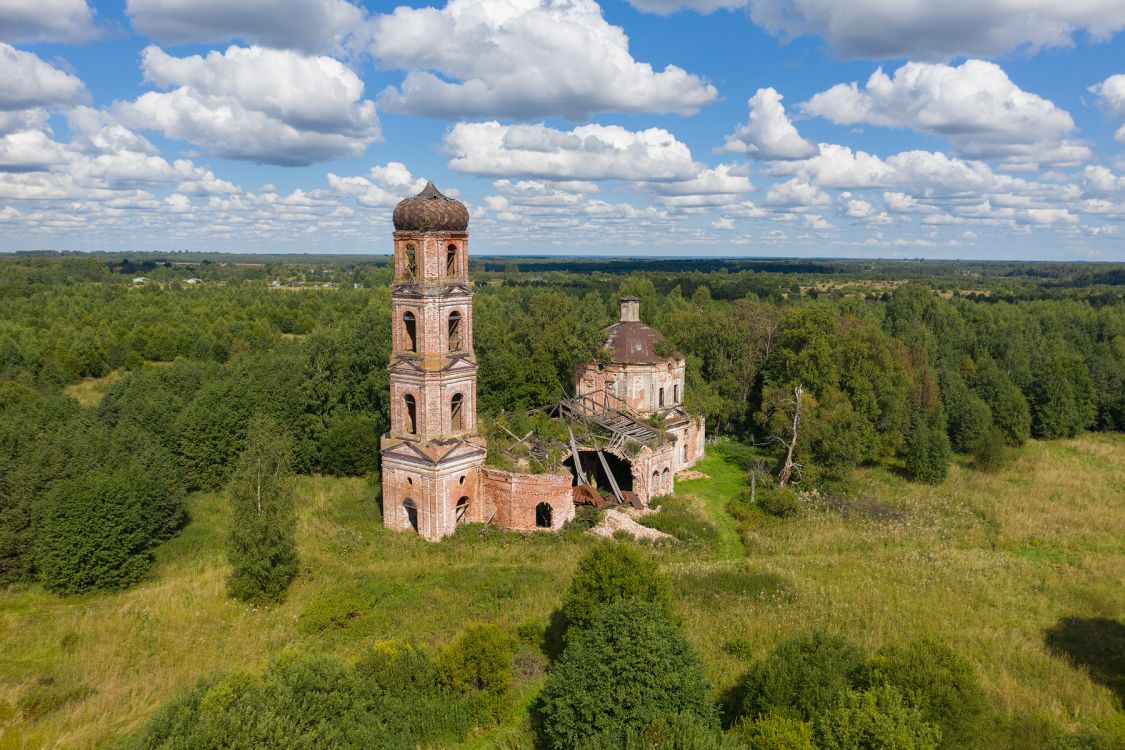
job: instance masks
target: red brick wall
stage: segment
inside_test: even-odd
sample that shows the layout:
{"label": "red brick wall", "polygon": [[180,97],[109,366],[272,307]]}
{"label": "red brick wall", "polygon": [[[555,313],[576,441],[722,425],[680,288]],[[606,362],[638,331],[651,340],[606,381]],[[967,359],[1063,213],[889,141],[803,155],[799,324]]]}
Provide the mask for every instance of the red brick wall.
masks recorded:
{"label": "red brick wall", "polygon": [[495,508],[493,523],[504,528],[522,531],[536,531],[536,506],[545,501],[552,507],[551,529],[557,530],[568,520],[574,517],[572,479],[570,475],[539,474],[535,475],[510,472],[486,467],[481,470],[483,494]]}

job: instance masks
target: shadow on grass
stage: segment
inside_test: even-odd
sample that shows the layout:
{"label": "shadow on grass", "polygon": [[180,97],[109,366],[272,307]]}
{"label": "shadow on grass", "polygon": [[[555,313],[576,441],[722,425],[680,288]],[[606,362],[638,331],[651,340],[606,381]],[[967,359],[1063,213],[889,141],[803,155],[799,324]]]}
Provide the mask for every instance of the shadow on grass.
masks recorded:
{"label": "shadow on grass", "polygon": [[772,465],[775,460],[767,451],[747,443],[731,440],[725,440],[714,443],[709,443],[706,451],[715,453],[735,465],[743,471],[747,471],[760,460]]}
{"label": "shadow on grass", "polygon": [[1068,617],[1061,619],[1045,633],[1045,643],[1049,650],[1068,659],[1076,667],[1085,667],[1093,680],[1107,687],[1114,693],[1121,704],[1125,706],[1125,623],[1107,618],[1084,618]]}

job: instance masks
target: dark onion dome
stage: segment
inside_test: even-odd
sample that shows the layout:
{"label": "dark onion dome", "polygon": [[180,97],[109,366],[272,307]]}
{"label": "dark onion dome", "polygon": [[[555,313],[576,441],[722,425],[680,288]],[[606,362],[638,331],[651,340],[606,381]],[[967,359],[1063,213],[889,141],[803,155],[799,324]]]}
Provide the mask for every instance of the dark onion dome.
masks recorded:
{"label": "dark onion dome", "polygon": [[416,196],[402,200],[395,207],[393,213],[393,223],[396,231],[430,232],[434,231],[453,232],[465,232],[469,221],[469,213],[464,204],[441,193],[429,180],[424,189]]}
{"label": "dark onion dome", "polygon": [[607,335],[605,346],[613,351],[612,361],[616,363],[637,364],[662,362],[675,357],[661,356],[656,351],[658,342],[664,340],[664,336],[658,331],[642,323],[633,321],[620,321],[607,327],[604,331]]}

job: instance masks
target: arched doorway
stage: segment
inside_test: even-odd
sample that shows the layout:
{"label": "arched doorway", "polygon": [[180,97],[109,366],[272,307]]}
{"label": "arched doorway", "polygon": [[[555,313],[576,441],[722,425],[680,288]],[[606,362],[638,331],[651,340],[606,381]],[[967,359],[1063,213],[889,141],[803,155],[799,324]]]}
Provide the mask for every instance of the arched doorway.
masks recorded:
{"label": "arched doorway", "polygon": [[552,508],[550,504],[545,502],[541,502],[536,507],[536,527],[541,528],[552,528]]}
{"label": "arched doorway", "polygon": [[671,493],[670,471],[667,467],[662,470],[661,479],[662,491],[667,494]]}
{"label": "arched doorway", "polygon": [[403,503],[403,508],[405,513],[404,528],[409,528],[417,532],[419,531],[417,506],[411,498],[406,498]]}
{"label": "arched doorway", "polygon": [[653,471],[650,483],[650,495],[654,496],[658,494],[660,490],[660,475],[658,471]]}
{"label": "arched doorway", "polygon": [[457,500],[455,508],[455,523],[459,525],[462,524],[467,523],[467,513],[469,506],[469,499],[467,496],[463,496]]}

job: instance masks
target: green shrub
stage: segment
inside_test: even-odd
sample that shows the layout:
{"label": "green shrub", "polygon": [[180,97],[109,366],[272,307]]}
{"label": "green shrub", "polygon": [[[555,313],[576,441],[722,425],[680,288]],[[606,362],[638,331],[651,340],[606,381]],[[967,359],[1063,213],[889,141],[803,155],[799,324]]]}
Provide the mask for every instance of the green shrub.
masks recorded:
{"label": "green shrub", "polygon": [[468,627],[449,645],[439,653],[437,671],[439,683],[460,696],[479,698],[480,705],[494,718],[499,718],[506,705],[508,695],[513,683],[513,642],[510,636],[495,625],[481,624]]}
{"label": "green shrub", "polygon": [[606,606],[620,602],[633,601],[650,602],[667,611],[671,609],[668,583],[651,556],[633,545],[619,542],[601,542],[580,559],[570,588],[563,601],[562,610],[568,628],[583,628],[588,626]]}
{"label": "green shrub", "polygon": [[679,714],[656,720],[642,729],[628,727],[609,729],[577,744],[576,750],[742,750],[743,746],[733,738],[726,736],[710,723],[692,714]]}
{"label": "green shrub", "polygon": [[736,737],[750,750],[817,750],[813,744],[812,729],[809,723],[787,716],[775,714],[767,714],[754,719],[741,719],[732,730],[732,734]]}
{"label": "green shrub", "polygon": [[889,686],[882,687],[862,692],[846,691],[835,707],[826,711],[814,720],[815,743],[818,750],[936,750],[940,746],[941,730],[925,721],[920,710],[912,706],[898,690]]}
{"label": "green shrub", "polygon": [[320,442],[320,466],[325,473],[338,476],[358,476],[367,474],[376,470],[379,451],[379,437],[383,431],[382,421],[377,415],[369,413],[348,413],[332,418]]}
{"label": "green shrub", "polygon": [[913,480],[933,484],[940,484],[947,477],[951,451],[948,435],[939,411],[933,416],[920,414],[908,435],[903,451],[903,456],[907,475]]}
{"label": "green shrub", "polygon": [[989,426],[971,442],[970,451],[978,468],[987,469],[995,468],[1000,464],[1004,454],[1004,439],[1000,430],[994,426]]}
{"label": "green shrub", "polygon": [[717,712],[710,699],[702,661],[692,645],[660,606],[641,601],[623,601],[606,607],[592,624],[571,634],[564,653],[552,668],[540,697],[541,736],[549,748],[570,749],[605,732],[643,731],[660,718],[675,714],[693,714],[707,727],[717,728]]}
{"label": "green shrub", "polygon": [[35,559],[43,585],[50,590],[70,595],[92,590],[112,590],[124,588],[140,580],[150,570],[151,550],[182,524],[182,495],[170,457],[158,447],[153,446],[125,465],[112,469],[97,470],[71,479],[56,482],[40,503],[35,544]]}
{"label": "green shrub", "polygon": [[1125,746],[1125,716],[1118,714],[1115,720],[1105,727],[1096,729],[1084,729],[1072,734],[1065,734],[1056,738],[1050,746],[1050,750],[1119,750]]}
{"label": "green shrub", "polygon": [[563,531],[585,531],[594,527],[601,523],[605,514],[605,510],[589,505],[585,505],[576,507],[575,516],[564,524]]}
{"label": "green shrub", "polygon": [[754,643],[749,638],[741,637],[736,637],[727,641],[723,646],[723,650],[727,653],[733,656],[744,659],[748,659],[752,658],[755,651]]}
{"label": "green shrub", "polygon": [[360,677],[381,690],[411,695],[437,693],[439,684],[438,669],[427,653],[411,643],[383,640],[375,642],[370,650],[357,659],[355,667]]}
{"label": "green shrub", "polygon": [[401,750],[448,745],[463,739],[473,726],[482,722],[482,715],[473,703],[439,685],[432,665],[422,652],[405,645],[382,643],[351,668],[330,657],[283,654],[261,675],[238,673],[207,679],[168,702],[124,747],[133,750],[198,750],[206,748],[266,748],[282,750],[350,750],[354,748]]}
{"label": "green shrub", "polygon": [[851,688],[864,663],[864,655],[858,647],[844,638],[814,631],[780,643],[771,654],[753,666],[743,682],[744,695],[740,715],[752,718],[773,713],[808,721],[835,706],[842,693]]}
{"label": "green shrub", "polygon": [[665,497],[660,500],[658,512],[646,515],[639,520],[641,524],[668,534],[683,542],[691,544],[712,545],[718,541],[718,533],[712,525],[695,513],[684,499]]}
{"label": "green shrub", "polygon": [[795,516],[800,512],[801,508],[800,502],[795,491],[788,488],[775,488],[760,488],[756,494],[756,502],[759,508],[766,514],[779,518],[787,518]]}
{"label": "green shrub", "polygon": [[866,663],[861,681],[868,689],[888,684],[899,690],[909,702],[920,710],[924,719],[942,730],[942,747],[951,749],[965,747],[978,732],[987,708],[987,701],[975,670],[969,662],[946,646],[922,639],[907,646],[887,646]]}

